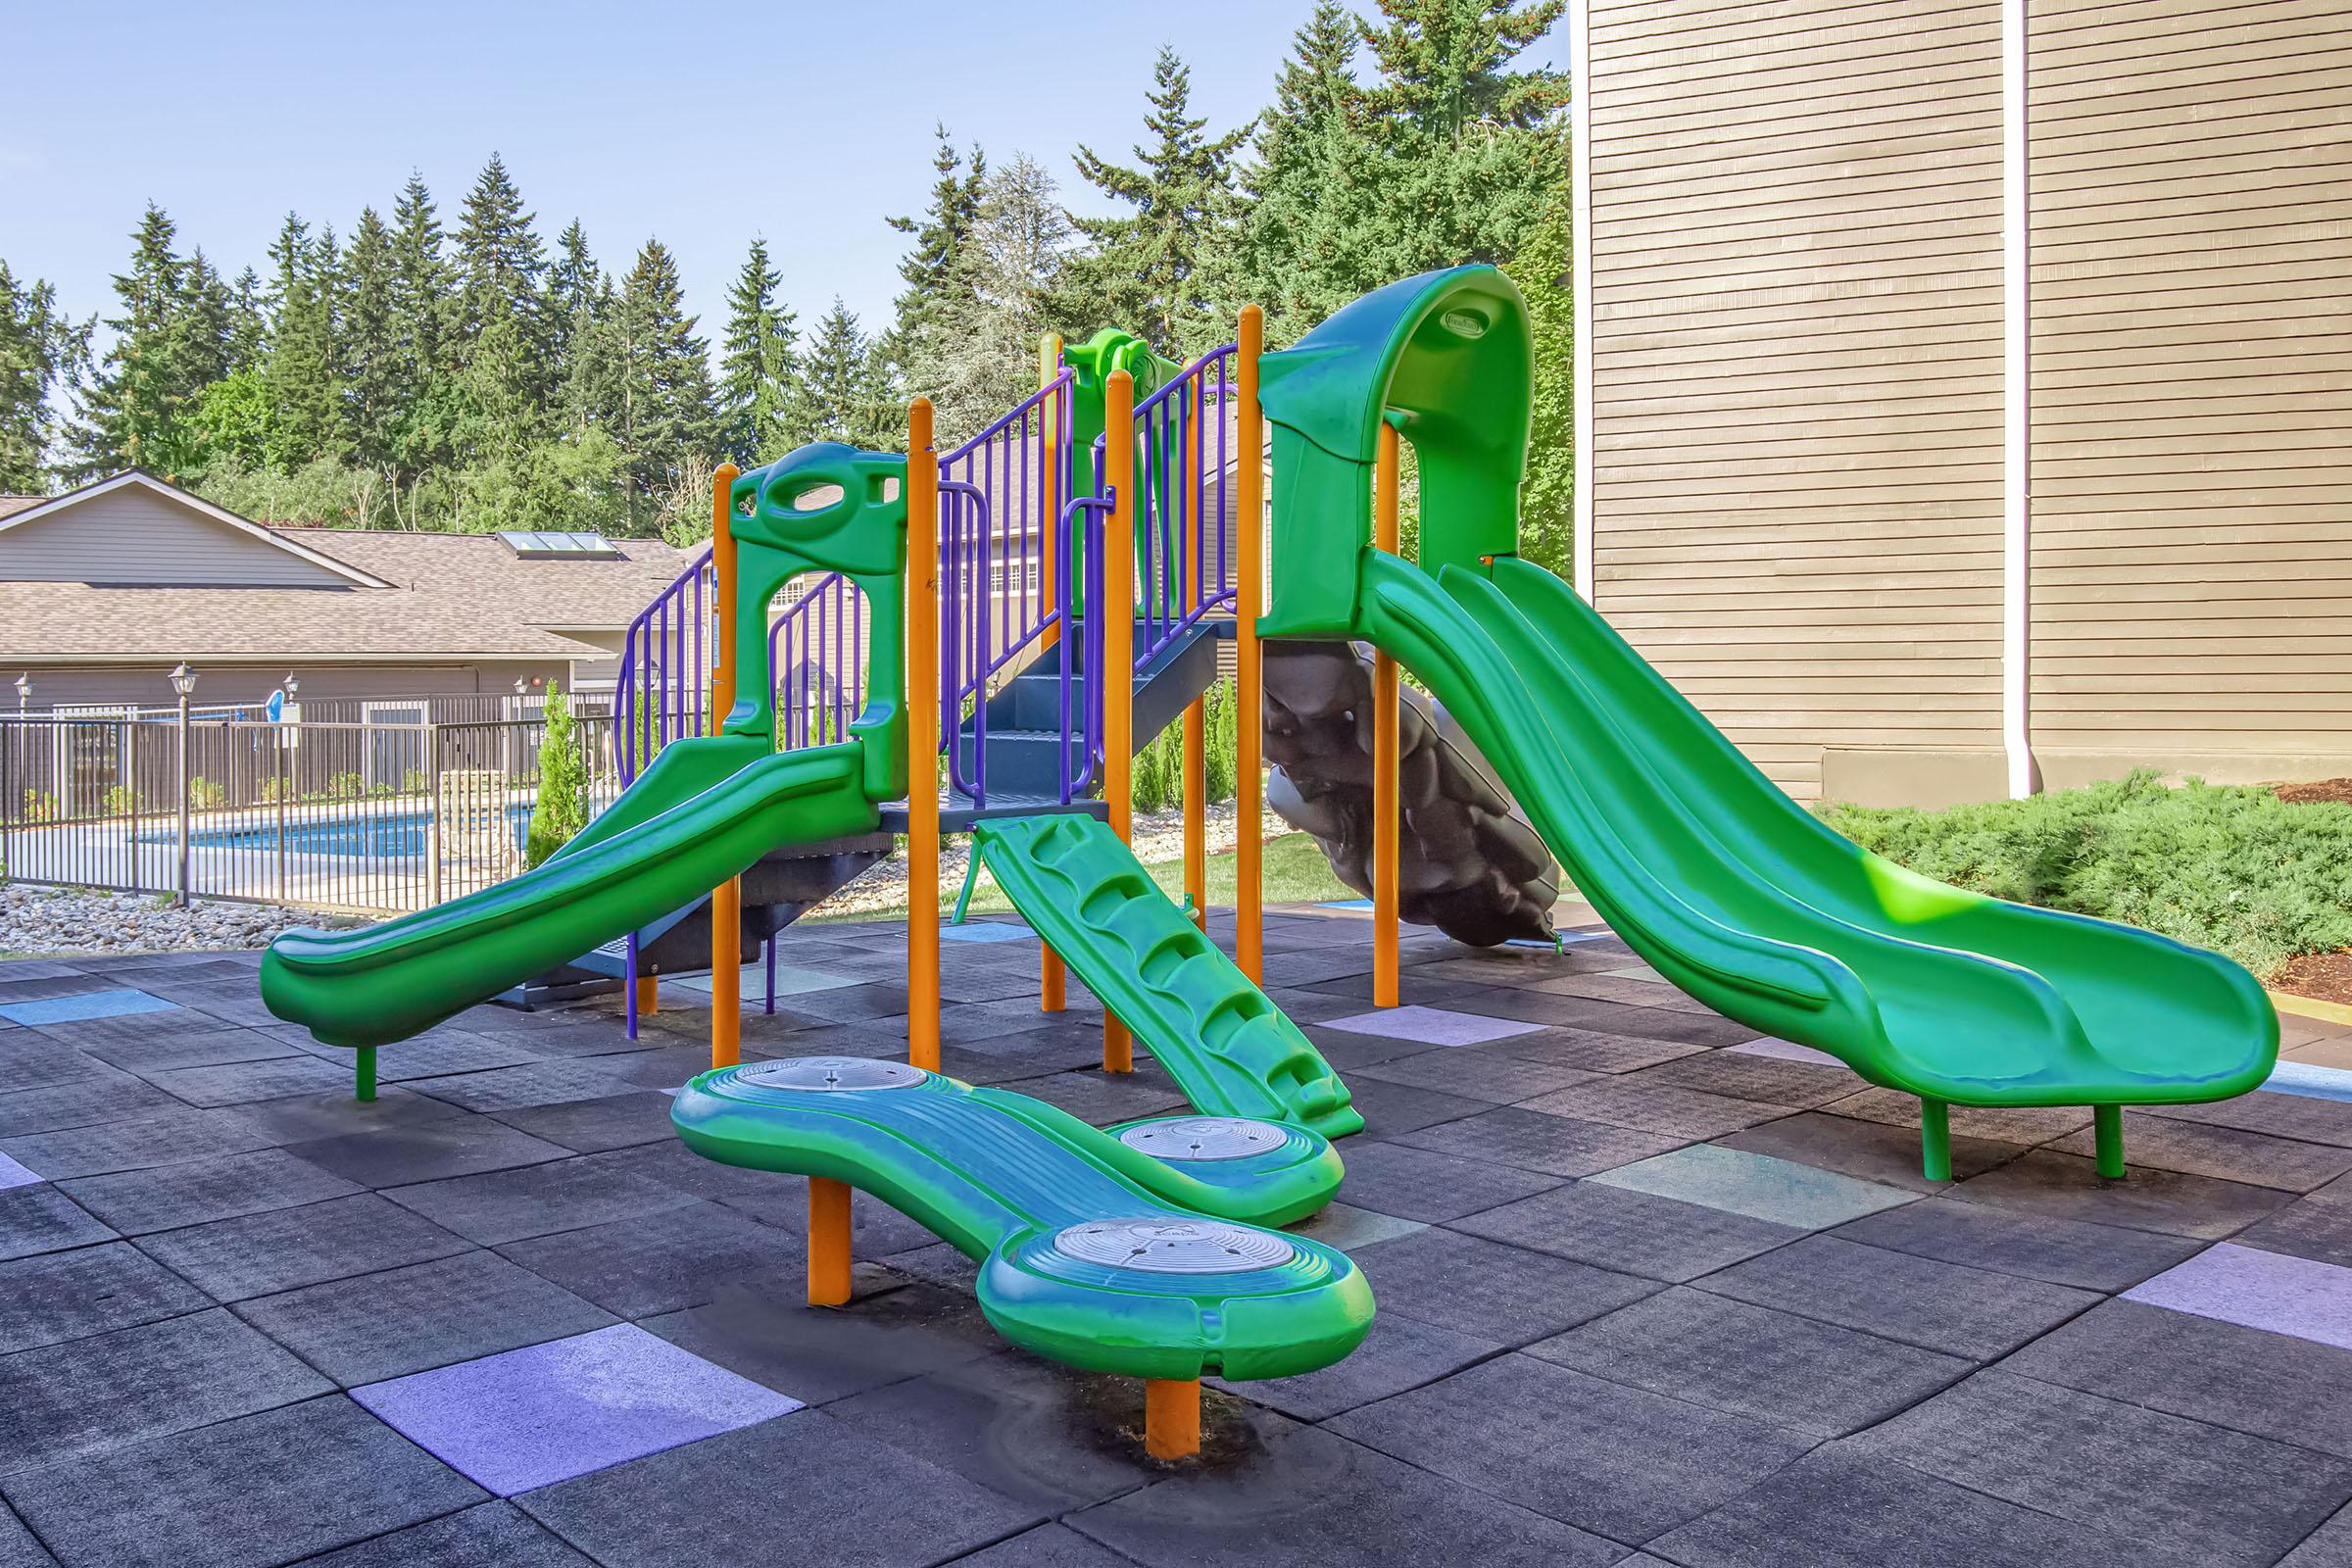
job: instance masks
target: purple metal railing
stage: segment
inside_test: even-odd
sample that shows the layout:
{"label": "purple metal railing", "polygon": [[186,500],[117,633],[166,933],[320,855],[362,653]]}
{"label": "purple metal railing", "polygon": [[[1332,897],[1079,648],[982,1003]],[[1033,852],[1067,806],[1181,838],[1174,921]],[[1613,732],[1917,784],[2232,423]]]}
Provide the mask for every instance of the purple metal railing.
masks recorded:
{"label": "purple metal railing", "polygon": [[1204,354],[1137,407],[1135,418],[1143,456],[1137,484],[1135,577],[1137,627],[1133,652],[1139,671],[1210,611],[1233,606],[1236,559],[1227,472],[1237,449],[1227,411],[1239,401],[1233,370],[1238,346],[1228,344]]}
{"label": "purple metal railing", "polygon": [[786,751],[843,741],[863,704],[866,660],[864,596],[851,580],[837,572],[808,581],[799,599],[771,625],[768,642],[769,667],[777,684],[775,694],[778,749]]}
{"label": "purple metal railing", "polygon": [[710,551],[707,546],[682,574],[632,620],[624,635],[613,705],[615,762],[624,788],[669,740],[705,733],[713,649],[710,629],[715,590]]}

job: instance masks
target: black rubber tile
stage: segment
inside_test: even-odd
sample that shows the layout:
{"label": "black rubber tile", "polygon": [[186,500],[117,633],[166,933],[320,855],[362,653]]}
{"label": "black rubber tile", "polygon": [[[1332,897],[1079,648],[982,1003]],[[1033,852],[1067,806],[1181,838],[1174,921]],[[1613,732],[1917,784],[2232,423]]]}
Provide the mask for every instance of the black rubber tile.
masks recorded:
{"label": "black rubber tile", "polygon": [[578,1161],[593,1170],[625,1174],[689,1198],[711,1200],[740,1200],[742,1207],[760,1217],[776,1216],[781,1224],[797,1232],[806,1226],[806,1183],[802,1177],[730,1165],[701,1156],[675,1138],[583,1156]]}
{"label": "black rubber tile", "polygon": [[352,1195],[359,1187],[278,1150],[261,1150],[59,1183],[70,1197],[125,1235],[137,1235]]}
{"label": "black rubber tile", "polygon": [[2352,1568],[2352,1505],[2348,1505],[2316,1531],[2278,1564],[2278,1568]]}
{"label": "black rubber tile", "polygon": [[680,1310],[710,1301],[722,1286],[749,1279],[781,1275],[805,1281],[806,1250],[801,1238],[714,1203],[703,1202],[647,1216],[508,1244],[498,1249],[501,1254],[620,1317],[632,1319]]}
{"label": "black rubber tile", "polygon": [[1346,1175],[1344,1189],[1351,1205],[1406,1219],[1437,1222],[1509,1203],[1560,1185],[1560,1179],[1546,1174],[1449,1155],[1401,1145],[1350,1139],[1345,1146]]}
{"label": "black rubber tile", "polygon": [[1848,1223],[1832,1235],[1924,1257],[2101,1292],[2123,1291],[2201,1250],[2197,1242],[2151,1232],[2025,1213],[1946,1197],[1881,1211]]}
{"label": "black rubber tile", "polygon": [[[823,1563],[835,1568],[880,1568],[932,1563],[986,1545],[1042,1521],[1040,1513],[866,1436],[819,1410],[804,1410],[523,1494],[515,1500],[523,1509],[609,1568],[674,1568],[678,1564]],[[769,1478],[778,1484],[745,1486],[745,1477]]]}
{"label": "black rubber tile", "polygon": [[1364,1140],[1386,1140],[1493,1109],[1491,1102],[1411,1085],[1359,1077],[1348,1079],[1352,1104],[1365,1119],[1364,1131],[1348,1142],[1350,1151]]}
{"label": "black rubber tile", "polygon": [[270,1134],[275,1142],[285,1144],[462,1116],[466,1113],[440,1101],[411,1093],[403,1086],[385,1085],[374,1102],[356,1101],[348,1082],[332,1092],[263,1102],[244,1107],[242,1113]]}
{"label": "black rubber tile", "polygon": [[1663,1085],[1652,1085],[1623,1075],[1592,1079],[1526,1102],[1527,1109],[1695,1140],[1718,1138],[1764,1121],[1790,1114],[1788,1107]]}
{"label": "black rubber tile", "polygon": [[111,1077],[113,1070],[108,1063],[52,1037],[44,1029],[24,1028],[0,1037],[0,1094],[81,1082],[94,1078]]}
{"label": "black rubber tile", "polygon": [[141,1237],[139,1248],[223,1302],[376,1272],[466,1251],[469,1244],[419,1216],[371,1193],[240,1217]]}
{"label": "black rubber tile", "polygon": [[956,1568],[1129,1568],[1130,1561],[1060,1524],[1047,1524],[974,1553],[954,1559]]}
{"label": "black rubber tile", "polygon": [[613,1316],[493,1253],[478,1250],[359,1278],[340,1280],[245,1301],[236,1308],[238,1315],[348,1389],[611,1326]]}
{"label": "black rubber tile", "polygon": [[2276,1211],[2230,1240],[2245,1245],[2352,1268],[2352,1204],[2326,1199],[2304,1199]]}
{"label": "black rubber tile", "polygon": [[[2310,1192],[2352,1170],[2352,1149],[2310,1143],[2242,1129],[2127,1111],[2123,1118],[2125,1152],[2129,1167],[2181,1172],[2297,1193]],[[2058,1141],[2051,1148],[2088,1157],[2094,1150],[2093,1134],[2085,1131]]]}
{"label": "black rubber tile", "polygon": [[1530,1354],[1599,1377],[1828,1438],[1850,1433],[1905,1408],[1970,1372],[1973,1362],[1679,1286],[1528,1348]]}
{"label": "black rubber tile", "polygon": [[599,1098],[639,1087],[631,1078],[631,1056],[613,1055],[583,1058],[556,1058],[508,1067],[417,1079],[405,1084],[408,1089],[468,1110],[492,1112]]}
{"label": "black rubber tile", "polygon": [[1855,1074],[1845,1066],[1786,1059],[1724,1050],[1711,1050],[1627,1074],[1626,1082],[1673,1087],[1788,1106],[1813,1108],[1853,1094],[1856,1084]]}
{"label": "black rubber tile", "polygon": [[182,1102],[134,1075],[108,1067],[103,1075],[66,1083],[0,1094],[0,1139],[123,1120],[137,1112],[178,1107]]}
{"label": "black rubber tile", "polygon": [[2151,1230],[2210,1241],[2228,1237],[2293,1200],[2285,1191],[2142,1166],[2132,1167],[2127,1179],[2111,1183],[2098,1178],[2092,1159],[2049,1150],[2037,1150],[1957,1186],[1959,1197],[2023,1212]]}
{"label": "black rubber tile", "polygon": [[2352,1463],[2315,1452],[1991,1369],[1979,1374],[1847,1444],[1872,1463],[1898,1462],[1997,1497],[2215,1565],[2273,1563],[2352,1496]]}
{"label": "black rubber tile", "polygon": [[594,1152],[675,1137],[670,1117],[672,1099],[654,1090],[639,1090],[594,1099],[502,1111],[498,1119],[535,1138],[581,1153]]}
{"label": "black rubber tile", "polygon": [[1096,1069],[1059,1072],[1020,1082],[1017,1091],[1044,1101],[1098,1126],[1148,1116],[1180,1113],[1190,1108],[1188,1100],[1162,1070],[1139,1057],[1137,1071],[1121,1075]]}
{"label": "black rubber tile", "polygon": [[1320,1568],[1389,1568],[1408,1564],[1475,1563],[1484,1568],[1608,1568],[1622,1559],[1625,1548],[1497,1497],[1476,1492],[1316,1428],[1298,1428],[1270,1441],[1262,1458],[1230,1471],[1188,1471],[1066,1518],[1066,1524],[1146,1568],[1261,1568],[1270,1563],[1311,1563]]}
{"label": "black rubber tile", "polygon": [[1678,1148],[1687,1141],[1681,1138],[1528,1110],[1505,1105],[1488,1112],[1395,1136],[1394,1143],[1565,1178],[1591,1175]]}
{"label": "black rubber tile", "polygon": [[2197,1555],[2116,1536],[1909,1470],[1874,1462],[1843,1445],[1831,1445],[1815,1451],[1716,1510],[1649,1544],[1658,1556],[1642,1560],[1700,1568],[2102,1568],[2121,1563],[2148,1564],[2150,1568],[2204,1568]]}
{"label": "black rubber tile", "polygon": [[968,1294],[922,1282],[859,1296],[846,1308],[808,1307],[803,1281],[771,1280],[734,1285],[719,1291],[710,1304],[642,1321],[642,1327],[741,1376],[810,1404],[825,1403],[891,1383],[1002,1351],[1005,1347]]}
{"label": "black rubber tile", "polygon": [[147,1081],[184,1102],[202,1107],[232,1105],[350,1088],[354,1081],[351,1069],[298,1054],[275,1058],[142,1072]]}
{"label": "black rubber tile", "polygon": [[412,1525],[485,1499],[481,1490],[340,1396],[240,1418],[16,1477],[6,1484],[10,1500],[72,1568],[261,1568]]}
{"label": "black rubber tile", "polygon": [[1359,1068],[1350,1073],[1351,1086],[1366,1079],[1410,1085],[1503,1105],[1550,1093],[1595,1075],[1589,1071],[1503,1054],[1475,1047],[1433,1050]]}
{"label": "black rubber tile", "polygon": [[493,1501],[302,1561],[301,1568],[594,1568],[590,1562],[509,1502]]}
{"label": "black rubber tile", "polygon": [[198,1311],[214,1304],[203,1293],[125,1243],[114,1243],[68,1251],[39,1254],[0,1264],[0,1354],[87,1337]]}
{"label": "black rubber tile", "polygon": [[388,1126],[287,1144],[285,1152],[346,1180],[370,1188],[386,1188],[515,1167],[565,1157],[569,1151],[486,1116],[463,1113],[416,1123]]}
{"label": "black rubber tile", "polygon": [[1803,1230],[1616,1187],[1578,1181],[1520,1201],[1454,1220],[1449,1228],[1604,1268],[1670,1283],[1685,1282],[1790,1243],[1807,1234]]}
{"label": "black rubber tile", "polygon": [[[1294,1021],[1299,1023],[1326,1061],[1350,1079],[1365,1067],[1428,1054],[1437,1049],[1424,1042],[1368,1035],[1319,1026],[1293,1012]],[[1326,1019],[1358,1016],[1365,1008],[1360,1001],[1302,991],[1287,993],[1294,998],[1314,998],[1316,1004],[1309,1015]]]}
{"label": "black rubber tile", "polygon": [[[1922,1192],[1946,1192],[1952,1183],[1925,1177],[1918,1129],[1817,1111],[1804,1111],[1739,1131],[1715,1140],[1724,1147],[1788,1159],[1844,1174]],[[2017,1158],[2026,1152],[2024,1146],[1955,1135],[1950,1142],[1954,1178],[1964,1180]]]}
{"label": "black rubber tile", "polygon": [[1317,1371],[1281,1378],[1236,1382],[1211,1378],[1208,1383],[1300,1420],[1317,1421],[1424,1386],[1502,1351],[1502,1344],[1425,1323],[1383,1301],[1364,1341],[1344,1359]]}
{"label": "black rubber tile", "polygon": [[1821,1234],[1707,1277],[1700,1284],[1706,1291],[1975,1360],[1993,1359],[2097,1303],[2100,1298],[2091,1292],[1935,1260]]}
{"label": "black rubber tile", "polygon": [[145,1074],[173,1069],[290,1057],[299,1054],[294,1049],[261,1031],[231,1026],[189,1028],[157,1027],[157,1017],[151,1013],[53,1027],[52,1032],[94,1029],[98,1025],[114,1026],[110,1033],[88,1039],[72,1039],[72,1043],[91,1056],[127,1071]]}
{"label": "black rubber tile", "polygon": [[[509,1037],[496,1038],[443,1026],[385,1048],[378,1053],[379,1082],[402,1082],[515,1066],[546,1059],[548,1055],[524,1041]],[[311,1042],[305,1050],[348,1074],[354,1065],[351,1052]]]}
{"label": "black rubber tile", "polygon": [[1542,1034],[1497,1041],[1490,1049],[1500,1054],[1606,1074],[1622,1074],[1707,1051],[1702,1045],[1648,1036],[1619,1035],[1592,1029],[1550,1029]]}
{"label": "black rubber tile", "polygon": [[279,1141],[241,1110],[193,1108],[175,1105],[119,1121],[0,1141],[0,1151],[54,1180],[152,1167],[270,1147]]}
{"label": "black rubber tile", "polygon": [[2338,1148],[2352,1148],[2352,1102],[2269,1091],[2260,1091],[2210,1103],[2144,1107],[2143,1114],[2224,1127],[2231,1127]]}
{"label": "black rubber tile", "polygon": [[222,1308],[0,1357],[0,1476],[329,1393],[331,1385]]}
{"label": "black rubber tile", "polygon": [[575,1157],[390,1189],[386,1195],[447,1229],[481,1245],[493,1245],[661,1212],[693,1202],[693,1196],[630,1170],[598,1162],[599,1156]]}
{"label": "black rubber tile", "polygon": [[1737,1495],[1815,1445],[1809,1436],[1592,1378],[1549,1362],[1515,1353],[1484,1363],[1429,1387],[1336,1417],[1329,1429],[1450,1479],[1621,1543],[1641,1543]]}
{"label": "black rubber tile", "polygon": [[2021,1349],[2004,1362],[2002,1370],[2352,1459],[2352,1350],[2128,1300],[2110,1300]]}
{"label": "black rubber tile", "polygon": [[111,1240],[118,1234],[51,1185],[39,1184],[0,1190],[0,1261],[42,1254]]}
{"label": "black rubber tile", "polygon": [[[1984,1107],[1954,1104],[1948,1107],[1948,1121],[1955,1138],[1965,1137],[2034,1147],[2089,1126],[2093,1117],[2086,1106],[2025,1107]],[[1832,1103],[1828,1108],[1838,1115],[1917,1129],[1920,1123],[1920,1102],[1916,1097],[1874,1085]]]}
{"label": "black rubber tile", "polygon": [[1446,1229],[1433,1228],[1364,1248],[1354,1255],[1372,1284],[1382,1312],[1395,1310],[1436,1326],[1496,1345],[1519,1347],[1623,1307],[1659,1290],[1655,1282]]}
{"label": "black rubber tile", "polygon": [[56,1568],[56,1559],[47,1552],[5,1504],[0,1501],[0,1568]]}

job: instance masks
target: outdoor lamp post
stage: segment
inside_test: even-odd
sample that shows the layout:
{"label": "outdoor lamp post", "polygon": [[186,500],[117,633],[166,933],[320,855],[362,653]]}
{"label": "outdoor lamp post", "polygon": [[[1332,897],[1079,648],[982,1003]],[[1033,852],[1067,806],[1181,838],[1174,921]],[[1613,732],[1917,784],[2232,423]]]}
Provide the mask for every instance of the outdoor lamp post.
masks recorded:
{"label": "outdoor lamp post", "polygon": [[24,716],[26,710],[31,687],[28,672],[21,672],[13,686],[19,699],[20,717]]}
{"label": "outdoor lamp post", "polygon": [[190,700],[198,677],[183,661],[172,670],[169,677],[177,699],[178,774],[176,906],[183,907],[189,905],[190,836],[190,791],[189,737]]}

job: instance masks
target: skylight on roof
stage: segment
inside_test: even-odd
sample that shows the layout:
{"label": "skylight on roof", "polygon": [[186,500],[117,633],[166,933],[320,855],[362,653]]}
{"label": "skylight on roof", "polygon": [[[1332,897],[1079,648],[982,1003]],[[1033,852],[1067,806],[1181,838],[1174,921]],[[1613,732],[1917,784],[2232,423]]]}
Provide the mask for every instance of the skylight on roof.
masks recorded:
{"label": "skylight on roof", "polygon": [[621,559],[621,551],[600,534],[557,531],[502,530],[498,534],[518,559],[533,560],[574,559]]}

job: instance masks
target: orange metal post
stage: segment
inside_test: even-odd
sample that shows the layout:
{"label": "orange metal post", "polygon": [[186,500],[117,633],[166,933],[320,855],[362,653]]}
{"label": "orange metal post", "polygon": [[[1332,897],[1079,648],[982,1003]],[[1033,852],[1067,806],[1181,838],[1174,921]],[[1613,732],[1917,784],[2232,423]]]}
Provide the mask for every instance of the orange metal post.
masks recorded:
{"label": "orange metal post", "polygon": [[939,805],[937,787],[940,720],[938,648],[939,607],[938,470],[933,449],[933,409],[928,400],[916,399],[909,407],[907,464],[905,491],[907,511],[906,696],[908,761],[908,1054],[911,1065],[936,1072],[940,1064]]}
{"label": "orange metal post", "polygon": [[[733,655],[733,601],[737,583],[737,552],[731,526],[730,490],[740,471],[733,464],[722,464],[712,476],[712,556],[715,574],[714,651],[709,732],[717,734],[735,702],[739,677]],[[710,1059],[713,1069],[737,1064],[740,1058],[741,1002],[741,878],[732,876],[713,891],[711,899],[712,1000]]]}
{"label": "orange metal post", "polygon": [[1242,311],[1236,359],[1239,433],[1237,467],[1237,578],[1236,699],[1237,758],[1236,962],[1253,983],[1263,983],[1261,664],[1257,621],[1263,600],[1263,437],[1258,400],[1259,360],[1263,343],[1262,310],[1252,304]]}
{"label": "orange metal post", "polygon": [[[1089,612],[1102,617],[1103,668],[1088,677],[1102,681],[1103,790],[1110,827],[1122,841],[1132,841],[1132,692],[1134,609],[1133,570],[1135,494],[1134,389],[1131,373],[1116,369],[1107,377],[1105,416],[1107,474],[1114,504],[1104,526],[1102,602]],[[1103,1033],[1103,1067],[1108,1072],[1132,1071],[1132,1043],[1127,1030],[1106,1008]]]}
{"label": "orange metal post", "polygon": [[[1184,882],[1196,926],[1206,929],[1205,823],[1205,699],[1197,699],[1186,708],[1183,719],[1183,773],[1182,784]],[[1203,493],[1200,461],[1202,439],[1200,421],[1207,407],[1202,384],[1199,380],[1185,397],[1188,416],[1183,458],[1184,525],[1181,577],[1183,585],[1182,609],[1188,613],[1199,599],[1200,514]]]}
{"label": "orange metal post", "polygon": [[1149,1456],[1168,1461],[1198,1454],[1200,1444],[1200,1383],[1196,1380],[1146,1380],[1146,1448]]}
{"label": "orange metal post", "polygon": [[[1057,593],[1057,533],[1062,504],[1058,422],[1060,398],[1049,395],[1039,406],[1041,443],[1039,569],[1041,606],[1053,604]],[[1054,1013],[1064,1010],[1066,1003],[1066,978],[1064,962],[1050,945],[1040,943],[1040,1010]],[[1059,374],[1062,340],[1058,334],[1046,333],[1040,339],[1038,371],[1041,390],[1052,385]],[[1061,627],[1057,624],[1047,627],[1040,641],[1041,650],[1051,650],[1057,643]]]}
{"label": "orange metal post", "polygon": [[[1397,666],[1384,652],[1375,657],[1372,693],[1374,711],[1374,821],[1373,912],[1374,940],[1373,1005],[1393,1007],[1399,1003],[1399,750]],[[1374,541],[1376,548],[1393,555],[1398,550],[1398,437],[1396,428],[1384,419],[1379,429],[1374,495]]]}
{"label": "orange metal post", "polygon": [[659,978],[656,974],[644,973],[638,977],[637,985],[638,997],[638,1011],[641,1016],[649,1016],[658,1012],[659,989]]}
{"label": "orange metal post", "polygon": [[852,1188],[840,1181],[814,1177],[808,1178],[808,1299],[810,1305],[840,1306],[851,1300]]}

